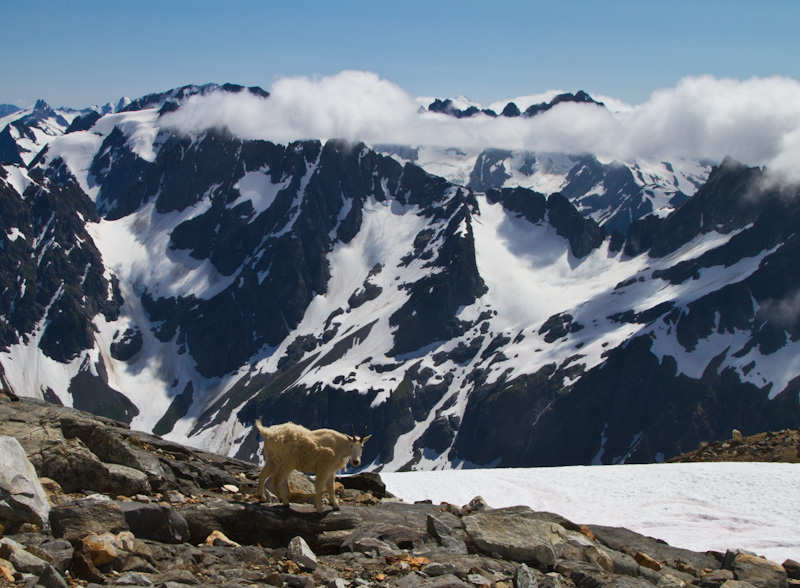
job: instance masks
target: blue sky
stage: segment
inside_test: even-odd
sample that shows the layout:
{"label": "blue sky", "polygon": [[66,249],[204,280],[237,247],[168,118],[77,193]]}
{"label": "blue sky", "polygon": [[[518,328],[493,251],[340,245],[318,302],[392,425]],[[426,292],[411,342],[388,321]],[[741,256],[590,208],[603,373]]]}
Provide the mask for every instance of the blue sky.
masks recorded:
{"label": "blue sky", "polygon": [[415,96],[455,97],[462,94],[481,104],[556,89],[604,94],[635,104],[646,101],[655,89],[674,86],[682,77],[704,74],[743,79],[781,75],[800,80],[800,1],[772,0],[765,2],[707,1],[596,1],[549,2],[497,0],[493,2],[417,0],[394,2],[345,0],[338,2],[228,0],[224,2],[172,0],[124,2],[64,1],[15,2],[0,0],[0,14],[4,23],[0,54],[0,102],[25,106],[42,97],[54,106],[84,107],[194,83],[231,82],[268,88],[280,77],[327,75],[350,69],[374,72]]}

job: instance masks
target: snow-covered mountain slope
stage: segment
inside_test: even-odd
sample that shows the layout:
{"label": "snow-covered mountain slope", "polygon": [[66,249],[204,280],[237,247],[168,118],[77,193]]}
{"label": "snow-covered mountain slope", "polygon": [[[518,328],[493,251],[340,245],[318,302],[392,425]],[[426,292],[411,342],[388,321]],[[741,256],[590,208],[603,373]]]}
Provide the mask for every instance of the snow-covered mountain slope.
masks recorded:
{"label": "snow-covered mountain slope", "polygon": [[[733,426],[747,432],[798,425],[800,272],[796,266],[800,212],[794,191],[768,183],[766,172],[727,161],[712,169],[696,163],[602,164],[595,156],[496,154],[496,161],[522,170],[538,191],[504,181],[474,189],[471,177],[481,157],[427,148],[376,148],[334,140],[280,144],[238,138],[223,130],[178,134],[162,122],[191,94],[244,91],[227,86],[191,86],[135,100],[113,112],[84,114],[26,165],[10,162],[0,168],[3,243],[0,252],[0,363],[5,383],[21,395],[42,397],[123,420],[143,429],[223,453],[257,460],[258,440],[251,422],[295,420],[311,427],[368,428],[374,437],[364,450],[369,467],[383,470],[654,461],[694,448],[699,441],[727,436]],[[628,210],[661,210],[612,226],[622,215],[589,209],[599,186],[639,186],[623,196]],[[449,163],[467,174],[456,182],[427,172],[438,158],[441,174]]]}

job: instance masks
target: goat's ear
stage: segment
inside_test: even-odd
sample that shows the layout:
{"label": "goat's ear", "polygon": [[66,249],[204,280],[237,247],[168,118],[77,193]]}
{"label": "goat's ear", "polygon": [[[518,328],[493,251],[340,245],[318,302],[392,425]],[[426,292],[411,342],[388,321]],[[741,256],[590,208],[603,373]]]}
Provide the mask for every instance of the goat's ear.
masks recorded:
{"label": "goat's ear", "polygon": [[360,441],[362,444],[364,443],[371,438],[372,434],[369,435],[361,438]]}

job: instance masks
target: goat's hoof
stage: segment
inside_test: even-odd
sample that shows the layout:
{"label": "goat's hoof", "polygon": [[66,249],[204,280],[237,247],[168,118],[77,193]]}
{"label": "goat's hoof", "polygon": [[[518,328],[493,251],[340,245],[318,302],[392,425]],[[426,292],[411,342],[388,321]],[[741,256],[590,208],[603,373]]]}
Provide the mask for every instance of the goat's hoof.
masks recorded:
{"label": "goat's hoof", "polygon": [[267,502],[265,494],[257,497],[258,501],[258,502],[263,503]]}

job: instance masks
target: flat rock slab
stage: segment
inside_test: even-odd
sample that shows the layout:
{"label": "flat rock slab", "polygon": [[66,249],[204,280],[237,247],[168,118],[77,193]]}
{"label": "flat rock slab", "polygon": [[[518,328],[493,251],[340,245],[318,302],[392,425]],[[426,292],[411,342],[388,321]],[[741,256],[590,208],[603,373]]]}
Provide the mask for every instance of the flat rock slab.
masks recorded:
{"label": "flat rock slab", "polygon": [[445,510],[439,505],[424,503],[409,504],[400,502],[387,501],[362,509],[358,510],[363,519],[365,524],[392,524],[398,526],[412,527],[422,529],[427,529],[427,517],[430,515],[435,517],[450,528],[455,530],[463,529],[462,521],[459,517]]}
{"label": "flat rock slab", "polygon": [[562,541],[568,535],[565,528],[556,523],[531,519],[508,513],[490,511],[464,517],[463,521],[466,532],[472,539],[477,547],[488,554],[497,554],[505,558],[535,565],[552,565],[556,559],[554,545]]}
{"label": "flat rock slab", "polygon": [[608,527],[591,525],[591,530],[599,543],[619,552],[634,554],[638,552],[643,552],[658,561],[664,562],[671,567],[675,567],[681,561],[690,563],[694,568],[701,570],[705,568],[715,569],[719,567],[719,561],[711,555],[696,552],[672,546],[664,542],[651,538],[621,527]]}

